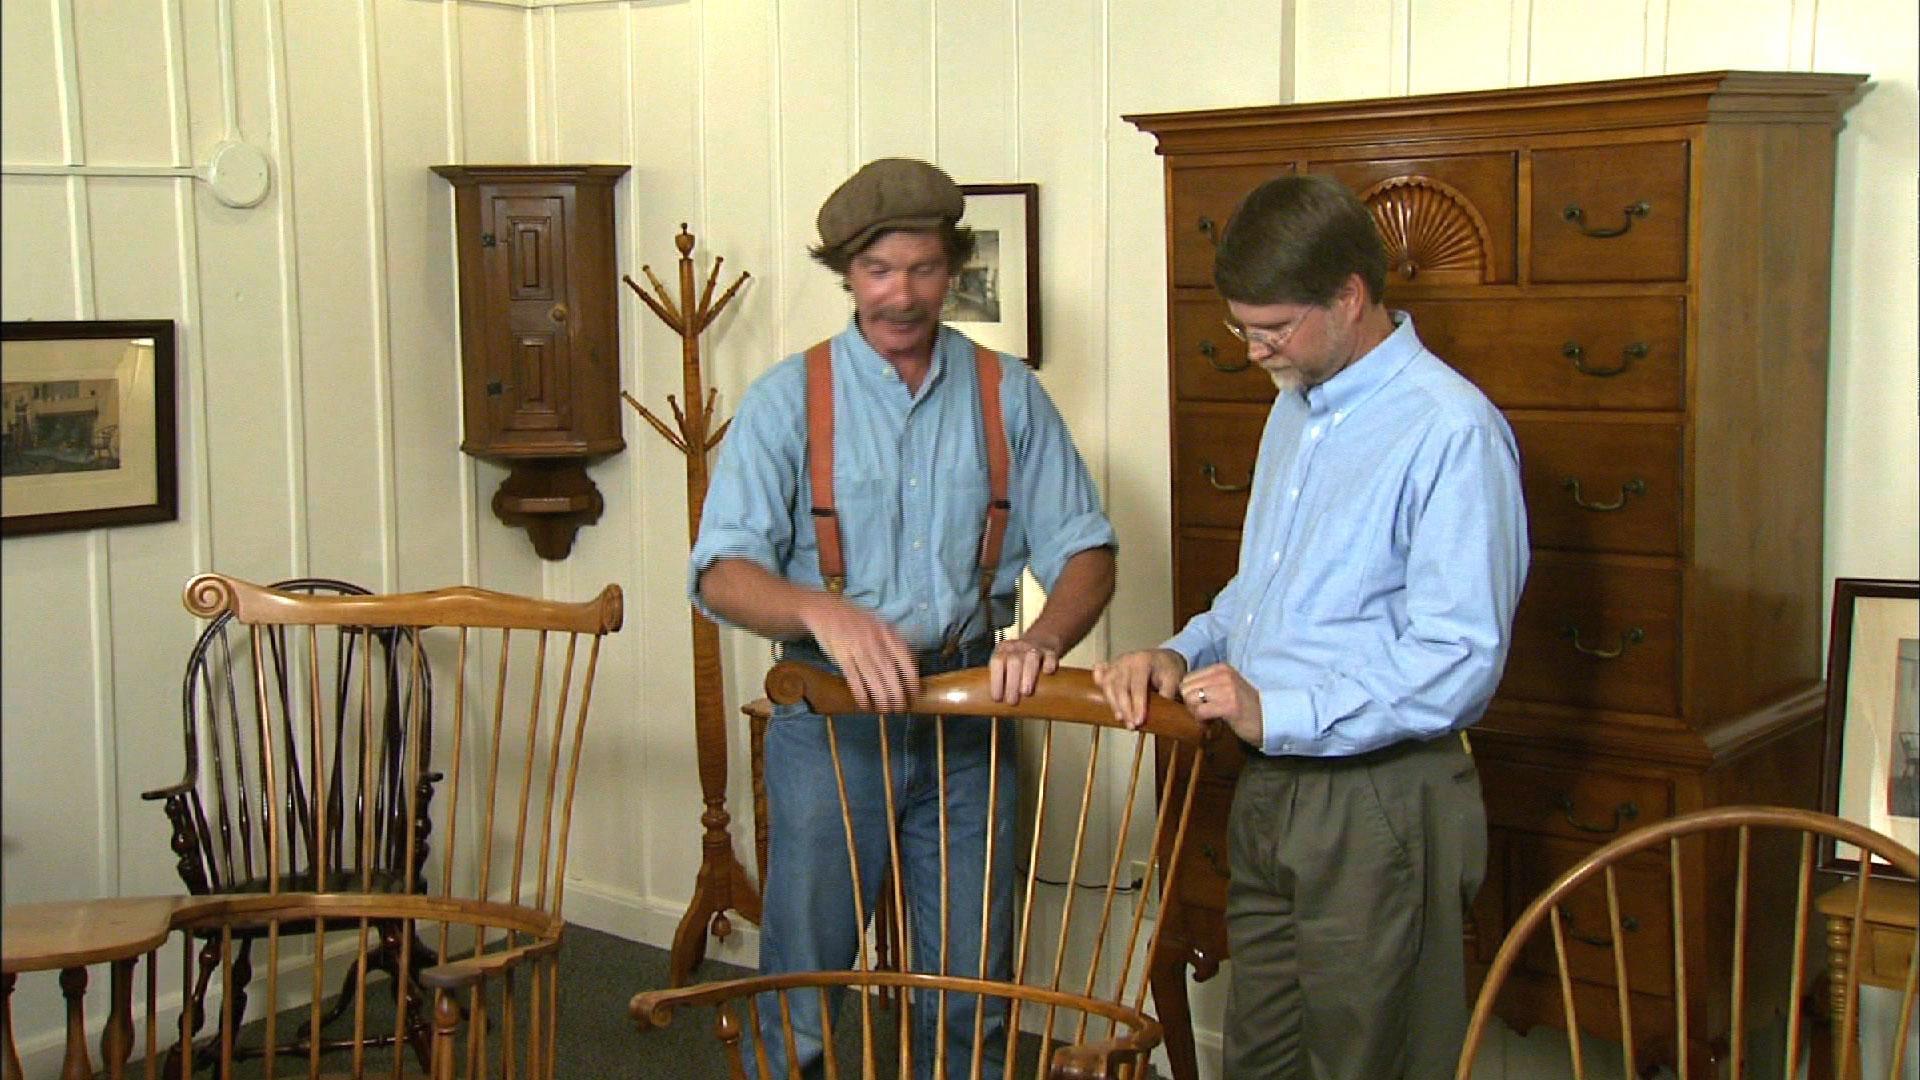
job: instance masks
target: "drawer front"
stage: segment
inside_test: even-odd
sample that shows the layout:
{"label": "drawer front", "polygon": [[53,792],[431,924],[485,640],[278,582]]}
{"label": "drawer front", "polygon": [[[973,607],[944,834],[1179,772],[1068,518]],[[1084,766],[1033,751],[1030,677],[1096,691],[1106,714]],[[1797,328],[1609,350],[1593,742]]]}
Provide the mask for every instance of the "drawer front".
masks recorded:
{"label": "drawer front", "polygon": [[1679,297],[1512,300],[1390,301],[1413,315],[1419,336],[1434,353],[1464,374],[1503,408],[1678,410],[1684,406],[1685,306]]}
{"label": "drawer front", "polygon": [[1176,609],[1175,614],[1176,626],[1184,625],[1187,620],[1211,607],[1214,597],[1231,579],[1236,571],[1239,545],[1238,540],[1181,534],[1178,538],[1177,579],[1175,594]]}
{"label": "drawer front", "polygon": [[1538,548],[1671,555],[1680,553],[1682,430],[1676,423],[1603,423],[1528,420],[1511,424],[1519,445],[1531,543]]}
{"label": "drawer front", "polygon": [[1173,304],[1171,314],[1173,379],[1177,396],[1184,400],[1270,402],[1277,391],[1269,374],[1249,360],[1246,345],[1229,333],[1223,321],[1227,313],[1226,304],[1215,295],[1200,299],[1178,299]]}
{"label": "drawer front", "polygon": [[1176,525],[1239,529],[1243,523],[1252,487],[1252,476],[1267,410],[1260,406],[1183,406],[1176,411],[1174,438],[1174,473]]}
{"label": "drawer front", "polygon": [[1630,830],[1668,818],[1672,811],[1672,784],[1664,779],[1589,769],[1575,769],[1500,760],[1487,754],[1477,758],[1490,825],[1592,843],[1604,842]]}
{"label": "drawer front", "polygon": [[[1670,994],[1673,990],[1671,892],[1669,875],[1658,861],[1626,860],[1616,865],[1616,893],[1621,915],[1621,937],[1630,987],[1645,993]],[[1569,895],[1560,907],[1570,976],[1577,981],[1610,987],[1616,985],[1614,940],[1604,874],[1589,881]],[[1593,845],[1516,833],[1509,841],[1509,920],[1515,919],[1564,872],[1595,850]],[[1522,949],[1519,965],[1547,978],[1557,978],[1558,968],[1550,921],[1544,921]]]}
{"label": "drawer front", "polygon": [[1532,151],[1531,276],[1535,282],[1638,281],[1679,281],[1686,276],[1688,149],[1683,141],[1539,150]]}
{"label": "drawer front", "polygon": [[1912,929],[1875,925],[1868,925],[1867,940],[1862,943],[1862,980],[1878,986],[1898,988],[1903,986],[1915,946],[1915,933]]}
{"label": "drawer front", "polygon": [[1247,193],[1264,181],[1294,172],[1292,163],[1268,163],[1184,168],[1176,165],[1170,174],[1169,247],[1172,284],[1211,287],[1215,248],[1232,214]]}
{"label": "drawer front", "polygon": [[1511,152],[1367,161],[1309,162],[1307,171],[1333,174],[1368,202],[1389,253],[1389,285],[1507,283],[1515,279],[1516,157]]}
{"label": "drawer front", "polygon": [[1678,571],[1614,565],[1579,559],[1546,560],[1536,556],[1516,614],[1511,651],[1499,693],[1505,698],[1667,716],[1678,715],[1678,667],[1680,620],[1680,580]]}

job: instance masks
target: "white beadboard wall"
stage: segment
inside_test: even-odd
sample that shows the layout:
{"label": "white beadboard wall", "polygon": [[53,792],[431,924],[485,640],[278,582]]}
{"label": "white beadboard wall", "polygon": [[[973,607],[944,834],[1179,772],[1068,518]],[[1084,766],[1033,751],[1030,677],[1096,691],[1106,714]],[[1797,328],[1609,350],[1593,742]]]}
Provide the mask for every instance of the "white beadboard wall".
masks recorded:
{"label": "white beadboard wall", "polygon": [[[744,3],[715,0],[154,0],[143,4],[0,0],[0,156],[5,162],[0,308],[6,319],[171,317],[180,328],[181,518],[177,523],[7,540],[0,566],[0,894],[7,903],[176,889],[163,817],[137,794],[177,778],[179,664],[196,628],[177,603],[180,583],[205,568],[263,580],[310,572],[403,589],[458,582],[577,598],[612,580],[627,589],[629,621],[604,658],[571,860],[570,915],[591,924],[663,945],[692,888],[699,834],[683,577],[687,541],[681,459],[644,424],[628,425],[628,450],[593,469],[608,506],[563,564],[543,563],[486,508],[502,472],[460,455],[450,196],[430,164],[577,161],[630,164],[618,196],[620,266],[670,275],[681,221],[698,236],[702,273],[713,254],[755,277],[705,342],[723,413],[773,360],[839,328],[846,298],[804,254],[818,201],[858,163],[879,155],[926,156],[965,181],[1039,182],[1047,383],[1105,491],[1125,551],[1115,608],[1075,660],[1154,642],[1170,629],[1162,163],[1122,113],[1471,89],[1729,67],[1867,72],[1875,81],[1840,137],[1826,527],[1829,575],[1915,577],[1920,568],[1920,478],[1916,471],[1916,6],[1913,0],[812,0]],[[273,188],[260,207],[231,209],[190,178],[22,174],[18,166],[191,166],[224,137],[245,138],[273,160]],[[653,408],[679,388],[677,339],[622,292],[625,387]],[[753,694],[768,654],[757,638],[726,636],[729,706]],[[15,1000],[26,1049],[53,1046],[52,993],[24,983]],[[1212,1045],[1223,996],[1217,982],[1196,991],[1202,1046]],[[736,737],[731,803],[746,854],[744,747]],[[747,931],[714,955],[750,957]]]}

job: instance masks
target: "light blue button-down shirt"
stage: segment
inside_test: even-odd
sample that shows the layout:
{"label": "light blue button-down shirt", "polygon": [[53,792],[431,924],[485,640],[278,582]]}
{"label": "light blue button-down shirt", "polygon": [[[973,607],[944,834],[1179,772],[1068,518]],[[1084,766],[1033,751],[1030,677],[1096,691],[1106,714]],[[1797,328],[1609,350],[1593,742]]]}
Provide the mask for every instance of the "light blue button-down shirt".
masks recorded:
{"label": "light blue button-down shirt", "polygon": [[1395,329],[1381,344],[1318,387],[1277,397],[1262,437],[1236,575],[1214,601],[1164,645],[1186,657],[1191,670],[1224,660],[1260,691],[1264,751],[1268,755],[1349,756],[1405,740],[1432,738],[1470,725],[1483,714],[1503,670],[1514,612],[1528,568],[1528,544],[1516,445],[1507,422],[1479,390],[1420,344],[1410,317],[1394,311]]}
{"label": "light blue button-down shirt", "polygon": [[[978,556],[990,491],[973,342],[944,325],[935,338],[931,367],[916,394],[851,324],[832,340],[835,494],[847,571],[846,598],[874,611],[917,650],[977,638],[1013,622],[1012,600],[1022,568],[1030,565],[1041,586],[1051,589],[1067,560],[1084,549],[1118,545],[1092,482],[1056,408],[1027,364],[1002,355],[1002,415],[1011,451],[1009,499],[1013,506],[988,614],[979,611]],[[718,559],[743,558],[801,586],[822,587],[807,462],[806,372],[804,354],[793,354],[748,388],[717,457],[690,562],[688,593],[697,604],[700,575]]]}

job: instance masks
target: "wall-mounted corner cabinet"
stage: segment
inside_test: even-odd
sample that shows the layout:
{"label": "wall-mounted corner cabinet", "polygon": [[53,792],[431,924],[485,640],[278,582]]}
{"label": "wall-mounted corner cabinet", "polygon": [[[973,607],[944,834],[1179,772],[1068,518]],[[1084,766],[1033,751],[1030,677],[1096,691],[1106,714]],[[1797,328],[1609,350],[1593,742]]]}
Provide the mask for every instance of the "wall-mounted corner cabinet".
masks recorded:
{"label": "wall-mounted corner cabinet", "polygon": [[543,559],[564,559],[580,526],[597,521],[604,501],[586,472],[587,463],[623,449],[616,292],[614,190],[627,165],[446,165],[433,168],[454,186],[462,348],[464,452],[507,465],[510,471],[491,503],[502,522],[527,529]]}

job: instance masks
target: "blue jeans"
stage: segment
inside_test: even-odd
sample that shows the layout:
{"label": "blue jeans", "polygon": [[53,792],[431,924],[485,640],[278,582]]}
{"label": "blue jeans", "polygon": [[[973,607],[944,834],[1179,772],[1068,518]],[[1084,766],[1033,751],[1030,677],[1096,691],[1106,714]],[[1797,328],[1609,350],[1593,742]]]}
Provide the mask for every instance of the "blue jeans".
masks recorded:
{"label": "blue jeans", "polygon": [[[776,707],[764,744],[770,832],[759,967],[763,974],[853,969],[862,937],[859,912],[870,919],[892,858],[880,747],[883,730],[889,759],[910,956],[901,962],[912,971],[942,973],[941,922],[947,925],[944,974],[967,977],[978,974],[993,721],[979,717],[841,715],[832,721],[846,787],[859,870],[860,906],[855,907],[846,836],[825,719],[798,705]],[[1001,720],[994,832],[987,978],[1010,979],[1017,783],[1015,726]],[[810,989],[787,994],[797,1056],[807,1077],[822,1075],[820,995]],[[955,1080],[968,1078],[975,1023],[975,996],[945,994],[947,1075]],[[914,995],[911,1039],[916,1076],[932,1077],[941,994],[923,991]],[[789,1076],[779,1002],[771,992],[758,999],[759,1027],[774,1078]],[[984,1005],[985,1077],[998,1078],[1004,1056],[1006,1000],[994,998]],[[921,658],[922,675],[986,664],[992,644],[966,646],[950,657]],[[947,903],[941,903],[939,728],[945,720]],[[790,647],[788,657],[833,669],[816,651]],[[838,1029],[859,1021],[857,1012],[842,1016],[837,992],[830,996]]]}

